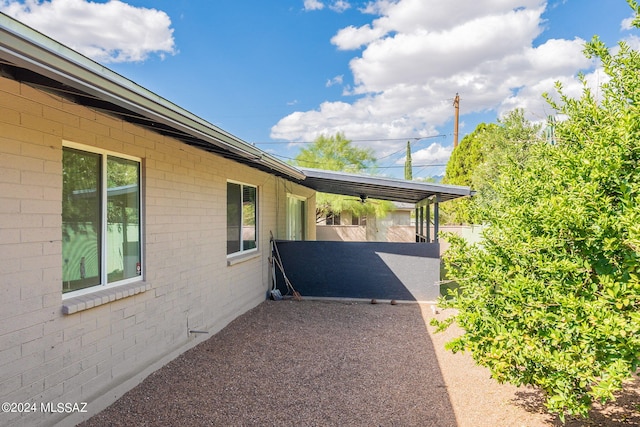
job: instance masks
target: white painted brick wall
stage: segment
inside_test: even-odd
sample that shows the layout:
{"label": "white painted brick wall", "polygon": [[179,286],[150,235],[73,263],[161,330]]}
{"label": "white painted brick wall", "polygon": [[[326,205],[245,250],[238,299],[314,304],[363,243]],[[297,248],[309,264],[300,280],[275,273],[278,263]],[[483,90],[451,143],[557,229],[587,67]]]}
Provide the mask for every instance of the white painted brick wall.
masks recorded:
{"label": "white painted brick wall", "polygon": [[[286,228],[286,193],[284,180],[193,148],[143,129],[0,77],[0,402],[88,402],[89,415],[102,409],[148,374],[206,337],[188,334],[188,328],[216,332],[238,315],[265,300],[268,283],[269,231],[283,239]],[[144,223],[144,266],[146,291],[67,315],[62,313],[62,247],[61,243],[62,147],[63,139],[142,158],[145,218]],[[226,179],[248,183],[259,187],[259,256],[227,267],[226,244]],[[84,417],[37,413],[24,415],[0,413],[0,425],[49,425],[56,422],[73,424]],[[315,199],[312,191],[288,182],[286,187],[309,199],[309,212],[313,212]],[[87,298],[87,305],[95,305],[94,298]]]}

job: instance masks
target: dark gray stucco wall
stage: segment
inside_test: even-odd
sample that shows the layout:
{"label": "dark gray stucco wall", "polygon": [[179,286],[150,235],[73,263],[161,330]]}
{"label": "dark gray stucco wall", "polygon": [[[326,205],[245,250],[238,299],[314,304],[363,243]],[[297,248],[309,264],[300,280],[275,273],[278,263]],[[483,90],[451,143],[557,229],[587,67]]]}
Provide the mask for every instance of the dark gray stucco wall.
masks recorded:
{"label": "dark gray stucco wall", "polygon": [[[440,294],[439,290],[440,270],[439,245],[435,243],[348,242],[318,241],[277,241],[276,244],[287,276],[295,289],[303,296],[318,297],[391,299],[417,301],[434,301]],[[277,286],[283,295],[288,292],[281,273],[277,271]]]}

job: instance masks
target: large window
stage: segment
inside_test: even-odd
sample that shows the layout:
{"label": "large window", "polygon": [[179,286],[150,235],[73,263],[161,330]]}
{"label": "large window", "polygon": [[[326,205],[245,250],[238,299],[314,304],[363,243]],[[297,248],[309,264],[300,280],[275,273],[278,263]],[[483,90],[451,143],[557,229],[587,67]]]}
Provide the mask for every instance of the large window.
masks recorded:
{"label": "large window", "polygon": [[139,279],[142,273],[141,256],[140,167],[140,160],[71,144],[63,148],[62,250],[63,254],[63,294],[111,284]]}
{"label": "large window", "polygon": [[257,187],[231,182],[227,182],[227,254],[239,253],[257,249]]}

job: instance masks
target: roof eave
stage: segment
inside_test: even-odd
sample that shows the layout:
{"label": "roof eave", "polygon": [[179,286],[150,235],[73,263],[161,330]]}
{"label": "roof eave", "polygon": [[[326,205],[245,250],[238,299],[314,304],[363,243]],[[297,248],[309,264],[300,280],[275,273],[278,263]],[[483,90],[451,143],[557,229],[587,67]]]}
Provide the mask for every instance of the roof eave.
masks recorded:
{"label": "roof eave", "polygon": [[101,65],[0,12],[0,52],[13,63],[119,106],[174,128],[247,159],[252,163],[259,164],[294,179],[304,179],[304,174],[296,168],[281,161],[202,119]]}

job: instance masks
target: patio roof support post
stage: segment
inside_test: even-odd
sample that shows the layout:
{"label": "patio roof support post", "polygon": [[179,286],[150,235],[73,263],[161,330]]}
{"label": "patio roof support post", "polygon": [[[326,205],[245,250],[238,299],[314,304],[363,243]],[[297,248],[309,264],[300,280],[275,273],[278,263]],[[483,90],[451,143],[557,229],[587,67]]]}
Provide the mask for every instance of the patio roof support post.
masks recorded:
{"label": "patio roof support post", "polygon": [[420,241],[423,242],[424,240],[425,231],[424,228],[424,221],[425,215],[424,206],[421,206],[420,211]]}
{"label": "patio roof support post", "polygon": [[440,196],[436,194],[435,198],[434,209],[434,242],[438,243],[439,225],[439,208]]}
{"label": "patio roof support post", "polygon": [[430,224],[431,220],[431,203],[430,199],[427,199],[426,212],[426,242],[429,243],[431,242],[431,234],[430,232],[431,228]]}
{"label": "patio roof support post", "polygon": [[419,242],[419,223],[420,207],[416,206],[415,209],[415,242]]}

